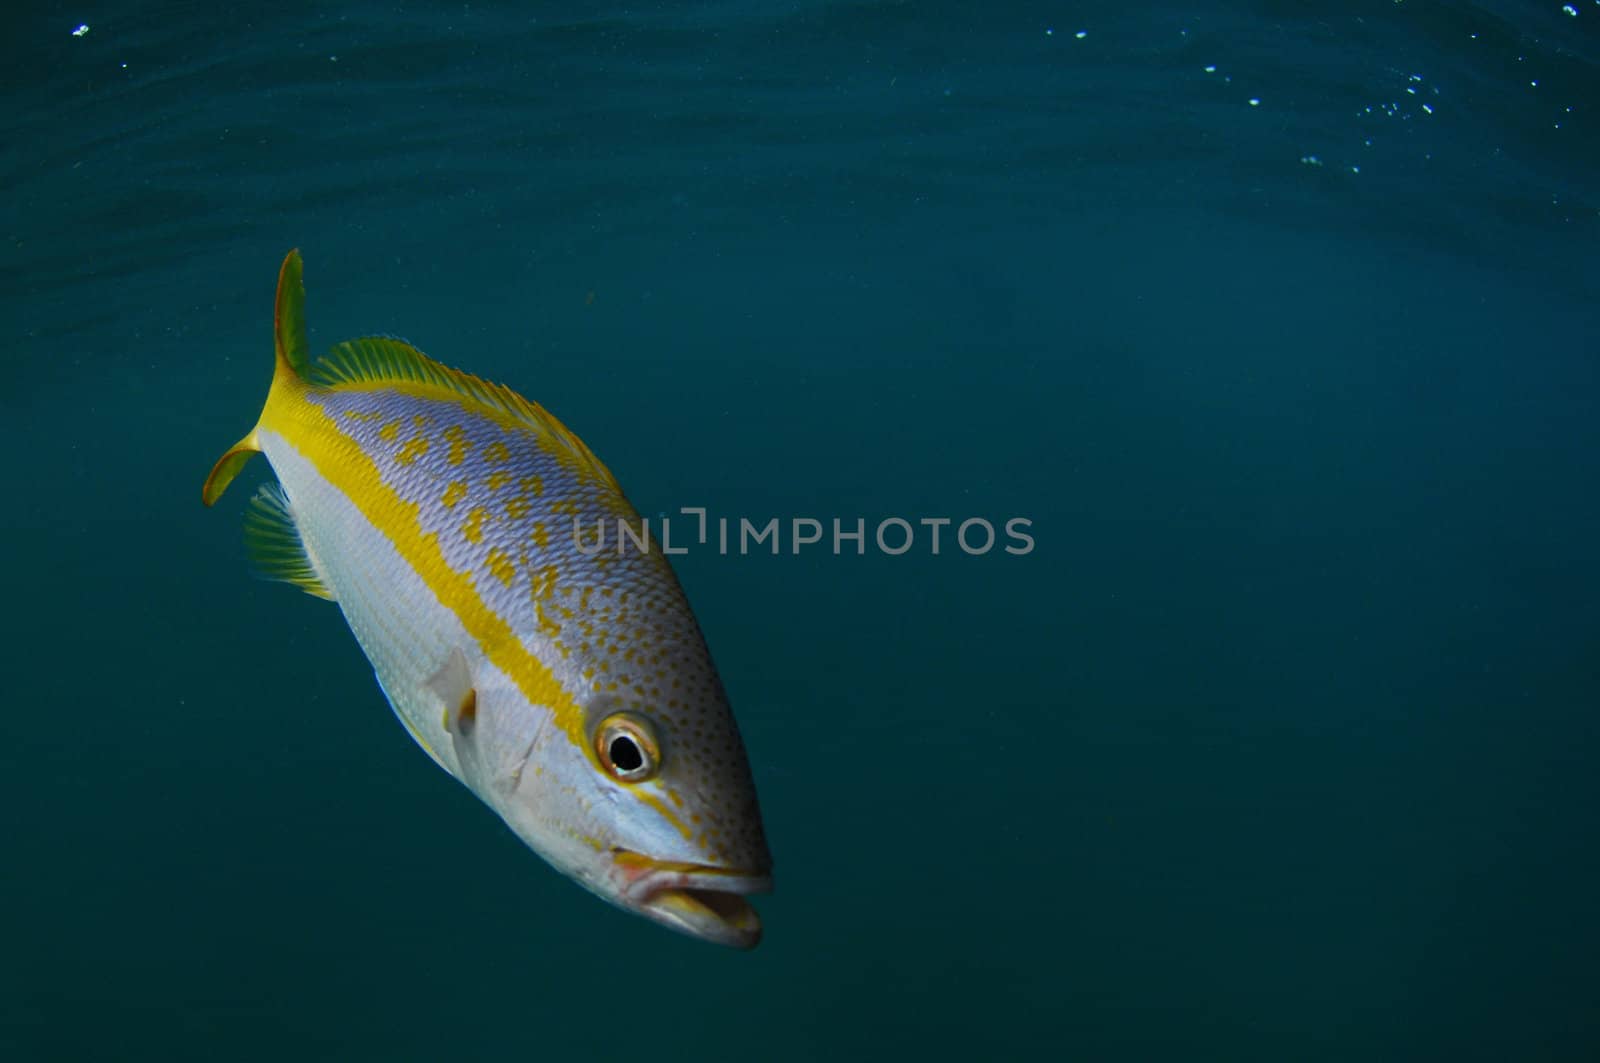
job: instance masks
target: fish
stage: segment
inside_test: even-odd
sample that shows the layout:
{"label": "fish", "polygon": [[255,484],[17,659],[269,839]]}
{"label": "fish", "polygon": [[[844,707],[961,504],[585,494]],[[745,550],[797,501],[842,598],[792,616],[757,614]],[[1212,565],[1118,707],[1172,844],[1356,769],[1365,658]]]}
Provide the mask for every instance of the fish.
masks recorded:
{"label": "fish", "polygon": [[[641,521],[612,474],[584,442],[544,408],[511,390],[434,361],[402,339],[376,335],[339,343],[315,363],[308,354],[302,258],[294,249],[280,266],[274,309],[274,369],[265,404],[254,427],[216,462],[202,489],[202,502],[211,507],[255,453],[264,454],[275,477],[249,500],[244,518],[247,551],[259,573],[337,604],[399,722],[431,759],[488,805],[521,840],[555,868],[611,904],[701,940],[746,949],[759,943],[763,925],[749,897],[772,889],[772,865],[749,759],[701,629],[658,541],[638,537]],[[598,548],[592,531],[617,527],[617,547]]]}

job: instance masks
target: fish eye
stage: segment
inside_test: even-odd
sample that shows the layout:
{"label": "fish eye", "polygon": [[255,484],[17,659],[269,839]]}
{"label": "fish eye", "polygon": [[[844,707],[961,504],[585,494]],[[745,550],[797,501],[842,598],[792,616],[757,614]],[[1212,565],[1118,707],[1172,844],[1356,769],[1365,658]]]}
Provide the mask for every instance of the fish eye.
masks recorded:
{"label": "fish eye", "polygon": [[623,782],[639,782],[654,776],[659,768],[659,750],[650,724],[639,716],[629,713],[615,713],[601,721],[595,736],[595,749],[601,763],[612,776]]}

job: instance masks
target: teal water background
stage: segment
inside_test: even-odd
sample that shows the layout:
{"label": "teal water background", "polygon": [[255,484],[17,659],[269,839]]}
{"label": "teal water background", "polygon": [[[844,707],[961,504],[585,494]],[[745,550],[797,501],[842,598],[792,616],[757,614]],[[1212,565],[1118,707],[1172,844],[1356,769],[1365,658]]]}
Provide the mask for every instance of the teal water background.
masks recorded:
{"label": "teal water background", "polygon": [[[1600,592],[1600,5],[1532,3],[789,3],[32,5],[7,17],[0,141],[0,325],[4,332],[7,709],[0,721],[0,1059],[573,1058],[1597,1059]],[[607,908],[546,868],[401,732],[335,608],[248,575],[238,525],[263,461],[211,512],[198,499],[209,464],[253,422],[271,373],[270,305],[277,262],[291,245],[305,252],[312,346],[386,332],[549,405],[607,461],[645,514],[706,505],[715,517],[1032,519],[1032,554],[684,556],[678,566],[735,703],[760,787],[779,880],[754,954],[726,953]]]}

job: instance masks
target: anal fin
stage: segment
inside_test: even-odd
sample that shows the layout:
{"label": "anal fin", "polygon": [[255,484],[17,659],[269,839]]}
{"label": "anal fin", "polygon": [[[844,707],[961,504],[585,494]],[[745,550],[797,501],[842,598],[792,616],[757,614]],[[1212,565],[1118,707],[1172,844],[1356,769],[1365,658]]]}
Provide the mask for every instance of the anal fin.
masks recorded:
{"label": "anal fin", "polygon": [[315,596],[334,601],[334,596],[321,580],[306,550],[281,486],[274,484],[264,484],[246,507],[244,531],[247,552],[256,571],[263,578],[290,583]]}

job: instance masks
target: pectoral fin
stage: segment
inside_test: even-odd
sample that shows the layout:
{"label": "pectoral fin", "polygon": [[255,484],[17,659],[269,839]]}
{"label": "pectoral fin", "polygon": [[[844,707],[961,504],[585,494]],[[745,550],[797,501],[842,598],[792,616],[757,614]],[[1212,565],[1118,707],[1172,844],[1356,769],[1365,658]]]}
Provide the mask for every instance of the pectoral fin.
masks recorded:
{"label": "pectoral fin", "polygon": [[442,726],[451,737],[462,780],[475,789],[481,779],[481,760],[474,737],[477,721],[478,699],[466,658],[459,648],[454,648],[442,667],[426,682],[426,687],[443,702]]}
{"label": "pectoral fin", "polygon": [[476,692],[473,687],[469,667],[460,648],[452,650],[444,665],[426,682],[427,688],[440,698],[444,705],[443,726],[446,731],[459,737],[470,734],[476,719]]}

